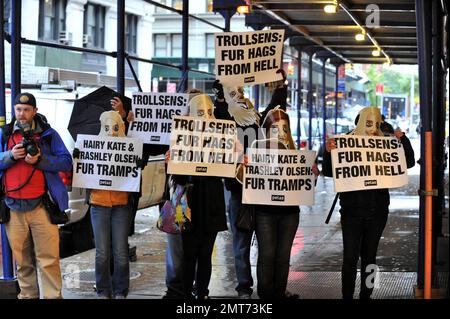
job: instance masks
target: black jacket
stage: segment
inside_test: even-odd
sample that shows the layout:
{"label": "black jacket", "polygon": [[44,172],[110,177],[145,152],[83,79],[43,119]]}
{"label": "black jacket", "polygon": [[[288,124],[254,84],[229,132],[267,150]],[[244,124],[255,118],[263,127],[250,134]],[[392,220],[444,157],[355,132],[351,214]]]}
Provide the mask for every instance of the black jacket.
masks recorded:
{"label": "black jacket", "polygon": [[286,112],[287,98],[288,91],[286,85],[283,85],[282,87],[275,89],[272,95],[271,100],[267,107],[261,114],[261,120],[260,124],[262,125],[265,118],[268,112],[273,109],[277,106],[280,105],[280,109],[281,109]]}
{"label": "black jacket", "polygon": [[[340,193],[340,206],[344,209],[362,211],[366,211],[370,209],[387,209],[390,203],[389,189],[375,189],[373,190],[362,190]],[[401,142],[403,146],[406,158],[407,168],[412,168],[415,164],[414,152],[409,139],[404,134],[401,138]],[[322,171],[325,176],[332,177],[333,175],[331,160],[331,153],[325,150],[324,153],[323,160]]]}

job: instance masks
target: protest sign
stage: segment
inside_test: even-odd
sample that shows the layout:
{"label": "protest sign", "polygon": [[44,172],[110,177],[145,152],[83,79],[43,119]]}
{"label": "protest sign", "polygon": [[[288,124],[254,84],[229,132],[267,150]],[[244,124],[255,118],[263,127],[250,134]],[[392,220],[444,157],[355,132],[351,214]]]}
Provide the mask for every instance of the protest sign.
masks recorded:
{"label": "protest sign", "polygon": [[76,147],[80,150],[79,158],[74,159],[73,164],[73,186],[83,188],[123,191],[138,192],[140,184],[141,169],[136,164],[138,158],[142,158],[142,150],[143,146],[142,142],[134,138],[120,137],[108,137],[104,136],[79,134],[77,138]]}
{"label": "protest sign", "polygon": [[180,116],[173,117],[171,137],[170,135],[170,160],[168,164],[168,174],[210,176],[231,177],[235,177],[236,159],[234,150],[236,141],[236,125],[234,121],[216,120],[206,120],[201,118]]}
{"label": "protest sign", "polygon": [[134,115],[134,121],[130,123],[128,136],[140,139],[143,143],[147,144],[170,145],[170,134],[173,116],[178,115],[186,115],[188,111],[189,94],[153,93],[145,93],[139,92],[133,93],[132,108]]}
{"label": "protest sign", "polygon": [[243,32],[228,32],[215,34],[215,71],[216,77],[224,85],[230,87],[235,86],[252,85],[276,81],[282,79],[282,75],[275,72],[282,67],[282,54],[284,39],[284,30],[263,30],[265,31]]}
{"label": "protest sign", "polygon": [[274,205],[286,206],[293,205],[314,205],[314,194],[315,176],[312,170],[316,155],[315,151],[279,150],[260,149],[250,148],[247,149],[248,157],[248,165],[244,168],[243,189],[243,196],[242,203],[249,204]]}
{"label": "protest sign", "polygon": [[350,135],[339,135],[334,137],[337,148],[331,151],[331,155],[333,170],[334,187],[336,192],[342,192],[360,190],[390,188],[400,187],[408,184],[407,168],[404,150],[400,141],[395,137],[362,136]]}

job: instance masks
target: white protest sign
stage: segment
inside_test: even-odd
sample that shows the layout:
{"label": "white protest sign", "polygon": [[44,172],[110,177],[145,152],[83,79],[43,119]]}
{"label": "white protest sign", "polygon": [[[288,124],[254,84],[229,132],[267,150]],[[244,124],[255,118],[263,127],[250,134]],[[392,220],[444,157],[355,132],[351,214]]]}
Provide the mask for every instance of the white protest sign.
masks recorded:
{"label": "white protest sign", "polygon": [[170,145],[170,134],[173,116],[178,115],[186,115],[188,112],[188,105],[189,95],[180,93],[145,93],[140,92],[133,93],[132,108],[134,115],[134,121],[130,123],[128,136],[140,139],[143,143],[147,144]]}
{"label": "white protest sign", "polygon": [[83,188],[123,191],[138,192],[140,184],[141,169],[137,167],[136,161],[142,157],[142,151],[143,145],[141,141],[133,138],[123,137],[110,137],[104,136],[79,134],[77,137],[76,148],[80,150],[79,158],[74,159],[73,164],[73,186]]}
{"label": "white protest sign", "polygon": [[331,151],[331,155],[333,170],[334,187],[336,192],[343,192],[359,190],[391,188],[402,187],[408,183],[407,166],[403,147],[400,141],[395,137],[362,136],[350,135],[340,135],[334,137],[337,148]]}
{"label": "white protest sign", "polygon": [[247,148],[248,158],[248,165],[244,168],[243,189],[243,196],[242,203],[249,204],[276,205],[284,206],[295,205],[314,205],[314,194],[315,176],[312,170],[316,155],[315,151],[279,150],[259,149]]}
{"label": "white protest sign", "polygon": [[236,157],[234,150],[237,131],[235,121],[215,120],[206,120],[201,118],[177,116],[173,118],[172,129],[170,140],[170,160],[168,164],[168,174],[208,176],[235,177]]}
{"label": "white protest sign", "polygon": [[274,81],[282,79],[282,75],[275,72],[282,67],[282,54],[284,39],[284,30],[263,30],[265,31],[243,32],[227,32],[215,34],[215,71],[216,77],[224,85],[229,87],[260,84]]}

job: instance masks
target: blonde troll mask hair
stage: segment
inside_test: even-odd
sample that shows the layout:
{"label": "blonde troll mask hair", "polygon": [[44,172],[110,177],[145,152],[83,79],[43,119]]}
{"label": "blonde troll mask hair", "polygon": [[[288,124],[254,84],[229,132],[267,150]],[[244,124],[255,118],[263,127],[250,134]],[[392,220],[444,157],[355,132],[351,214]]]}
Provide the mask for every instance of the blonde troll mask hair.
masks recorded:
{"label": "blonde troll mask hair", "polygon": [[100,117],[101,127],[99,135],[106,136],[111,136],[113,132],[118,134],[113,136],[123,137],[126,136],[125,133],[125,125],[120,115],[117,111],[107,111],[102,113]]}
{"label": "blonde troll mask hair", "polygon": [[377,126],[376,127],[376,131],[375,135],[378,136],[384,136],[384,135],[380,129],[380,125],[382,121],[380,109],[376,107],[367,107],[362,109],[359,113],[359,119],[355,129],[354,128],[353,134],[356,135],[368,135],[366,131],[367,131],[368,127],[367,126],[366,127],[368,119],[370,121],[374,121],[373,125]]}
{"label": "blonde troll mask hair", "polygon": [[196,117],[204,117],[198,115],[198,110],[211,110],[211,117],[210,115],[206,113],[206,118],[214,119],[215,118],[213,113],[214,105],[210,97],[206,94],[198,94],[191,98],[189,102],[189,116]]}

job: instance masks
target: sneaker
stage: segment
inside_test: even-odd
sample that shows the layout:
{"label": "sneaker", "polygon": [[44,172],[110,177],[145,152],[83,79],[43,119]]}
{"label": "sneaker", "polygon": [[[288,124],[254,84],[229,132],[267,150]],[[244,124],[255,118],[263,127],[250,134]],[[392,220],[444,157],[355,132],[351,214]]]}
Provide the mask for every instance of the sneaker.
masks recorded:
{"label": "sneaker", "polygon": [[251,294],[250,294],[246,292],[238,292],[238,299],[252,299]]}
{"label": "sneaker", "polygon": [[116,299],[126,299],[126,296],[122,295],[117,295],[113,298]]}

